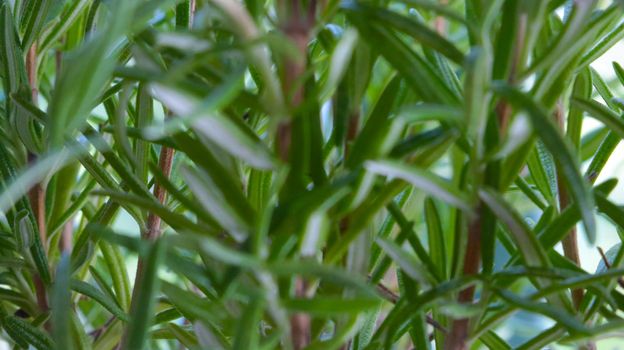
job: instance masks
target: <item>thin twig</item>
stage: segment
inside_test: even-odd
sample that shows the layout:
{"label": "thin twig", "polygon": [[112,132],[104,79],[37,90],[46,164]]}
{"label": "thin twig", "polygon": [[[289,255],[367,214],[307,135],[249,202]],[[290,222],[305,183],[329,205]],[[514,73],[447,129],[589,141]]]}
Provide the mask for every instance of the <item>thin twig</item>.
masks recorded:
{"label": "thin twig", "polygon": [[[41,183],[37,183],[29,190],[28,195],[31,207],[34,212],[36,222],[39,233],[39,237],[44,248],[44,251],[47,255],[47,241],[46,222],[45,199],[45,189]],[[38,95],[36,66],[37,68],[37,48],[36,43],[33,43],[28,52],[26,58],[26,68],[29,85],[31,89],[31,97],[33,105],[37,105]],[[46,312],[49,308],[46,289],[45,285],[39,275],[35,274],[33,281],[38,307],[42,312]],[[28,162],[32,163],[36,161],[36,155],[28,151]]]}
{"label": "thin twig", "polygon": [[[379,283],[375,286],[382,297],[383,297],[388,301],[395,304],[399,301],[399,296],[387,287],[381,283]],[[426,317],[426,322],[432,326],[439,331],[446,333],[448,332],[445,327],[440,324],[440,323],[433,319],[431,315],[427,314]]]}
{"label": "thin twig", "polygon": [[[597,247],[598,250],[604,263],[606,268],[609,269],[611,268],[611,265],[606,256],[604,252],[601,247]],[[617,279],[617,283],[623,288],[624,288],[624,278],[621,277]]]}

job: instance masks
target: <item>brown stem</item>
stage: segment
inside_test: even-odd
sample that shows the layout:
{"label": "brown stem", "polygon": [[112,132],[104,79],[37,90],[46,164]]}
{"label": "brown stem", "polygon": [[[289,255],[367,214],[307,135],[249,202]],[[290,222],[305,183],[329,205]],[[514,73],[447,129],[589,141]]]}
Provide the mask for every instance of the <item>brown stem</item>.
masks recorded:
{"label": "brown stem", "polygon": [[37,81],[36,67],[37,63],[37,48],[36,43],[33,43],[29,50],[27,54],[26,61],[26,65],[27,75],[29,83],[31,90],[31,95],[33,104],[37,105],[38,94]]}
{"label": "brown stem", "polygon": [[33,283],[35,290],[36,298],[39,309],[43,312],[47,312],[49,309],[49,307],[45,285],[42,280],[40,276],[36,274],[33,279]]}
{"label": "brown stem", "polygon": [[[482,226],[481,217],[482,215],[481,204],[479,204],[476,211],[476,215],[469,224],[468,229],[468,237],[466,249],[466,253],[464,258],[463,275],[468,276],[477,274],[481,263],[481,234]],[[467,339],[468,339],[469,318],[461,318],[453,321],[448,339],[445,345],[445,350],[461,350],[468,349]],[[472,303],[474,297],[475,287],[471,286],[459,292],[458,303]]]}
{"label": "brown stem", "polygon": [[[150,212],[148,215],[147,226],[145,230],[142,234],[142,239],[152,241],[156,240],[161,235],[161,221],[160,217]],[[170,176],[174,150],[171,148],[163,146],[161,149],[159,160],[159,167],[165,177],[169,177]],[[131,300],[131,308],[137,301],[137,297],[140,286],[141,280],[145,266],[145,260],[139,255]],[[160,183],[156,182],[153,193],[160,204],[164,204],[166,199],[166,190]],[[117,349],[121,349],[127,338],[127,333],[125,333]]]}
{"label": "brown stem", "polygon": [[[29,190],[28,194],[31,206],[34,212],[35,219],[38,227],[40,239],[46,253],[47,251],[47,237],[46,228],[45,197],[45,189],[42,184],[38,183]],[[31,153],[28,153],[29,163],[32,163],[36,161],[36,156]]]}
{"label": "brown stem", "polygon": [[63,227],[61,235],[60,243],[59,247],[62,253],[68,254],[71,253],[72,247],[73,225],[72,220],[74,219],[70,219]]}
{"label": "brown stem", "polygon": [[[575,227],[572,227],[562,241],[564,256],[571,260],[575,265],[580,266],[580,260],[578,244],[577,231]],[[564,181],[560,167],[557,167],[557,187],[559,195],[559,204],[560,210],[563,210],[570,205],[570,200],[568,191],[564,183]],[[563,109],[560,103],[558,104],[555,111],[554,116],[556,121],[559,126],[560,130],[564,130],[564,122]],[[572,292],[572,297],[575,307],[579,307],[583,297],[583,289],[574,289]]]}
{"label": "brown stem", "polygon": [[[287,96],[292,92],[292,97],[289,104],[291,108],[295,109],[301,105],[304,95],[303,85],[301,81],[305,74],[307,49],[310,34],[316,15],[316,1],[310,1],[308,9],[304,12],[301,8],[299,0],[292,0],[290,4],[290,13],[283,26],[282,30],[288,38],[296,47],[298,54],[294,57],[287,57],[284,64],[284,90]],[[310,316],[304,313],[296,313],[291,316],[290,321],[292,344],[295,350],[303,349],[311,342],[311,321]],[[278,154],[285,163],[289,161],[292,138],[292,129],[290,120],[282,122],[278,127],[276,144]],[[295,296],[300,297],[306,297],[306,281],[298,276],[295,280]]]}
{"label": "brown stem", "polygon": [[[45,209],[45,189],[41,183],[37,183],[29,190],[28,195],[31,207],[33,211],[39,233],[39,237],[44,248],[44,252],[47,252],[46,212]],[[31,89],[31,97],[33,105],[37,105],[38,96],[36,67],[37,63],[37,48],[36,43],[33,43],[27,54],[25,63],[29,85]],[[45,285],[39,275],[34,275],[33,282],[38,305],[40,310],[44,312],[49,309]],[[28,151],[28,162],[32,163],[36,161],[36,155]]]}
{"label": "brown stem", "polygon": [[[146,240],[153,241],[160,237],[161,231],[161,218],[157,215],[151,212],[148,215],[146,231],[142,233],[142,238]],[[170,176],[174,151],[172,148],[162,146],[159,159],[159,167],[165,177],[169,177]],[[137,286],[140,282],[141,277],[144,269],[144,261],[140,256],[137,263],[137,270],[135,276],[135,282],[133,292],[132,300],[135,300],[135,294],[138,289]],[[164,204],[166,199],[166,190],[160,183],[156,182],[153,193],[160,204]]]}
{"label": "brown stem", "polygon": [[[309,315],[305,313],[294,313],[290,319],[291,335],[294,349],[299,350],[304,348],[311,342],[311,320]],[[299,277],[295,279],[295,295],[298,297],[305,297],[306,287],[306,281],[302,278]]]}
{"label": "brown stem", "polygon": [[[520,15],[518,33],[517,31],[514,49],[514,54],[513,54],[507,81],[512,86],[516,81],[516,75],[518,70],[519,60],[522,53],[522,48],[521,43],[524,43],[526,24],[527,19],[526,14]],[[496,114],[498,119],[499,129],[499,134],[501,138],[505,135],[512,113],[511,105],[507,101],[501,100],[496,106]]]}
{"label": "brown stem", "polygon": [[[168,147],[162,147],[161,149],[159,161],[159,167],[165,177],[169,178],[171,172],[174,150]],[[161,218],[153,213],[148,214],[147,229],[145,233],[144,238],[148,240],[154,240],[160,236]],[[156,183],[153,192],[159,203],[164,204],[166,199],[166,190],[160,183]]]}
{"label": "brown stem", "polygon": [[290,120],[285,120],[278,125],[276,142],[277,146],[277,151],[279,156],[282,161],[287,162],[289,157],[290,146],[292,133]]}
{"label": "brown stem", "polygon": [[[45,208],[45,188],[38,182],[29,192],[29,197],[32,208],[34,212],[39,231],[41,241],[47,251],[46,217]],[[31,97],[33,105],[37,105],[38,96],[36,67],[37,55],[37,48],[36,44],[33,44],[28,51],[26,58],[26,67],[28,80],[31,91]],[[36,155],[29,152],[28,155],[28,159],[29,163],[36,161]]]}
{"label": "brown stem", "polygon": [[[575,227],[572,227],[569,232],[562,241],[564,255],[578,266],[580,266],[580,260],[577,235],[577,231]],[[557,183],[559,194],[559,203],[561,210],[562,210],[569,206],[570,202],[567,190],[563,184],[562,178],[560,170],[557,175]],[[583,298],[583,289],[574,289],[572,292],[573,301],[576,308],[578,308]]]}

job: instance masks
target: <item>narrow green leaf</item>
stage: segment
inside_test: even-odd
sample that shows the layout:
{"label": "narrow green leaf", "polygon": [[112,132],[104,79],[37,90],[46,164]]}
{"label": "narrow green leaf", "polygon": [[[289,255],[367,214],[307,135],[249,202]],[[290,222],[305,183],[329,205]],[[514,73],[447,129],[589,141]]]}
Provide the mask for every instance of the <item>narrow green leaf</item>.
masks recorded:
{"label": "narrow green leaf", "polygon": [[468,202],[466,195],[458,190],[452,187],[450,183],[435,175],[420,169],[397,162],[388,160],[380,161],[366,161],[365,168],[370,172],[392,178],[398,178],[404,180],[433,197],[437,198],[468,212],[471,212],[471,207]]}
{"label": "narrow green leaf", "polygon": [[[456,105],[458,99],[444,81],[442,76],[436,73],[433,67],[409,47],[391,30],[389,26],[368,21],[363,17],[347,12],[349,17],[357,28],[361,37],[368,42],[402,75],[414,90],[425,102],[440,103],[447,103],[452,105]],[[377,43],[384,42],[384,47],[382,50]],[[425,81],[429,83],[425,85],[421,83]]]}
{"label": "narrow green leaf", "polygon": [[332,55],[329,69],[325,83],[321,89],[320,96],[320,101],[325,101],[334,93],[347,70],[354,50],[359,39],[357,32],[352,29],[347,29],[334,48]]}
{"label": "narrow green leaf", "polygon": [[220,241],[210,237],[193,235],[188,233],[183,236],[177,237],[171,237],[172,244],[194,250],[198,249],[205,254],[213,258],[228,264],[238,266],[249,268],[261,268],[263,265],[256,257],[234,249],[229,247],[222,243]]}
{"label": "narrow green leaf", "polygon": [[56,346],[60,349],[73,349],[73,343],[71,340],[71,310],[71,297],[70,282],[71,270],[70,255],[67,253],[62,253],[61,258],[56,270],[55,279],[52,289],[51,298],[51,311],[52,333]]}
{"label": "narrow green leaf", "polygon": [[118,0],[111,3],[111,16],[106,26],[93,38],[70,56],[64,59],[63,67],[55,87],[55,95],[49,107],[50,126],[49,143],[51,147],[55,148],[59,147],[64,143],[65,137],[73,132],[85,122],[96,99],[109,80],[115,64],[117,52],[115,52],[117,41],[123,37],[130,29],[133,19],[133,13],[138,3]]}
{"label": "narrow green leaf", "polygon": [[617,134],[620,138],[624,138],[624,121],[616,114],[599,103],[593,100],[586,100],[576,98],[572,99],[572,104],[585,111],[591,116],[605,124],[611,131]]}
{"label": "narrow green leaf", "polygon": [[51,350],[56,349],[55,345],[52,339],[42,330],[33,326],[25,320],[17,317],[4,315],[2,318],[2,325],[4,329],[15,342],[24,348],[28,348],[28,345],[32,345],[36,350]]}
{"label": "narrow green leaf", "polygon": [[548,258],[537,238],[527,226],[525,222],[521,219],[516,211],[502,198],[497,193],[490,189],[479,190],[479,196],[483,201],[497,217],[500,221],[506,225],[512,235],[513,239],[524,258],[525,263],[531,266],[549,266]]}
{"label": "narrow green leaf", "polygon": [[464,55],[449,41],[434,30],[429,28],[423,23],[413,18],[407,17],[385,9],[368,5],[364,3],[352,2],[348,2],[342,7],[350,14],[360,16],[368,21],[379,21],[381,25],[392,27],[412,37],[424,45],[444,55],[458,64],[462,64],[464,60]]}
{"label": "narrow green leaf", "polygon": [[100,249],[113,283],[113,288],[115,292],[116,300],[119,304],[122,310],[129,310],[130,306],[130,298],[131,298],[129,277],[125,266],[125,262],[121,255],[119,248],[106,242],[99,242]]}
{"label": "narrow green leaf", "polygon": [[539,191],[549,204],[553,204],[557,194],[556,181],[556,176],[554,173],[554,167],[552,163],[553,161],[551,156],[544,151],[542,143],[541,147],[538,143],[530,153],[527,159],[527,164],[534,184]]}
{"label": "narrow green leaf", "polygon": [[213,218],[234,237],[239,240],[248,235],[254,222],[254,212],[247,202],[240,202],[248,205],[239,205],[228,200],[228,195],[215,185],[215,180],[209,176],[197,169],[189,168],[183,168],[182,173],[194,195],[207,211],[212,214]]}
{"label": "narrow green leaf", "polygon": [[391,240],[379,237],[375,241],[401,269],[406,274],[420,283],[428,285],[433,279],[425,275],[421,269],[419,269],[419,264],[416,258],[405,251]]}
{"label": "narrow green leaf", "polygon": [[624,69],[620,64],[616,62],[612,62],[613,68],[615,72],[618,79],[623,86],[624,84]]}
{"label": "narrow green leaf", "polygon": [[133,208],[139,207],[151,211],[160,217],[161,217],[164,222],[176,229],[190,229],[196,232],[202,232],[206,233],[216,231],[211,227],[203,224],[194,223],[185,216],[169,210],[166,207],[151,199],[146,199],[136,195],[118,191],[94,191],[94,193],[109,197],[115,201],[126,206],[130,206]]}
{"label": "narrow green leaf", "polygon": [[[596,70],[592,68],[590,68],[591,73],[592,83],[598,93],[611,109],[616,110],[619,108],[613,103],[615,98],[608,84]],[[617,76],[617,69],[616,74]]]}
{"label": "narrow green leaf", "polygon": [[179,311],[186,318],[193,322],[200,320],[206,323],[207,325],[211,325],[220,320],[223,316],[222,306],[220,304],[183,289],[173,284],[167,282],[163,282],[162,290],[169,300]]}
{"label": "narrow green leaf", "polygon": [[445,105],[427,104],[419,104],[415,105],[409,105],[401,109],[399,113],[399,118],[403,119],[405,123],[409,124],[417,122],[424,122],[433,120],[460,126],[465,123],[464,118],[464,114],[461,109]]}
{"label": "narrow green leaf", "polygon": [[[92,266],[89,266],[89,271],[91,275],[95,281],[101,292],[108,298],[115,301],[116,305],[119,305],[115,300],[117,299],[113,290],[110,280],[104,276],[104,274],[97,269]],[[80,291],[74,290],[78,292]]]}
{"label": "narrow green leaf", "polygon": [[38,37],[47,19],[48,12],[53,2],[52,0],[37,0],[33,1],[26,1],[26,6],[22,13],[22,30],[24,33],[22,39],[22,47],[27,49]]}
{"label": "narrow green leaf", "polygon": [[252,166],[261,169],[273,169],[276,160],[264,143],[241,123],[236,122],[218,112],[213,110],[212,103],[205,104],[193,97],[180,91],[163,86],[155,86],[154,89],[156,98],[172,111],[177,114],[184,117],[191,117],[196,119],[192,124],[194,129],[215,143],[223,150],[245,161]]}
{"label": "narrow green leaf", "polygon": [[[577,150],[580,148],[583,120],[582,111],[573,105],[570,108],[567,121],[566,136],[570,139]],[[588,69],[583,69],[577,76],[574,82],[572,95],[573,99],[590,99],[592,91],[592,84],[591,71]]]}
{"label": "narrow green leaf", "polygon": [[259,346],[259,332],[258,330],[262,316],[264,301],[261,295],[252,296],[252,297],[245,311],[242,316],[242,322],[239,324],[233,344],[233,349],[238,350],[257,349]]}
{"label": "narrow green leaf", "polygon": [[596,235],[596,227],[595,218],[593,212],[593,200],[587,183],[579,173],[579,167],[577,159],[572,154],[571,147],[561,136],[556,127],[550,120],[548,114],[533,101],[529,96],[522,92],[505,84],[498,84],[495,88],[496,92],[506,99],[516,107],[524,109],[530,117],[533,128],[551,154],[557,155],[556,161],[559,165],[568,188],[573,198],[578,205],[581,211],[585,228],[585,232],[589,241],[594,243]]}
{"label": "narrow green leaf", "polygon": [[52,24],[44,30],[41,36],[38,50],[41,52],[46,52],[50,47],[56,43],[59,38],[67,32],[87,9],[91,2],[88,0],[80,0],[71,2],[69,6],[66,6],[58,16],[52,20]]}
{"label": "narrow green leaf", "polygon": [[381,303],[381,299],[371,298],[352,298],[346,299],[339,297],[316,297],[311,299],[286,299],[281,301],[283,306],[290,311],[295,312],[303,312],[317,316],[328,316],[341,315],[351,313],[359,313],[374,309]]}
{"label": "narrow green leaf", "polygon": [[122,348],[136,350],[144,349],[147,341],[149,328],[153,320],[154,310],[156,303],[156,295],[160,288],[160,280],[158,276],[158,271],[164,257],[166,248],[164,240],[158,239],[150,248],[147,256],[144,262],[144,268],[140,279],[136,287],[135,297],[133,300],[131,308],[131,319],[127,329]]}
{"label": "narrow green leaf", "polygon": [[431,198],[427,198],[425,201],[425,219],[427,226],[427,239],[429,246],[429,253],[431,256],[432,263],[438,268],[439,276],[441,276],[443,280],[447,273],[447,262],[445,242],[444,231],[442,227],[440,216],[435,204]]}
{"label": "narrow green leaf", "polygon": [[512,350],[511,346],[505,342],[502,338],[492,331],[488,331],[481,336],[479,340],[491,350]]}
{"label": "narrow green leaf", "polygon": [[319,264],[311,261],[303,261],[287,260],[285,261],[276,261],[269,264],[265,267],[268,271],[278,276],[292,277],[294,275],[310,278],[319,278],[326,282],[349,288],[369,296],[377,296],[378,294],[374,288],[367,283],[365,279],[359,276],[337,268]]}
{"label": "narrow green leaf", "polygon": [[26,251],[31,248],[34,242],[35,238],[35,231],[32,223],[30,219],[28,211],[21,210],[23,211],[18,212],[15,218],[14,230],[15,234],[15,239],[18,248],[22,251]]}
{"label": "narrow green leaf", "polygon": [[584,326],[582,322],[578,320],[573,316],[568,313],[547,303],[537,303],[526,300],[517,296],[511,292],[504,290],[496,290],[496,293],[506,301],[510,303],[518,306],[525,310],[542,314],[555,320],[560,324],[577,333],[585,334],[589,334],[590,330]]}
{"label": "narrow green leaf", "polygon": [[358,134],[351,148],[347,163],[349,167],[353,168],[367,159],[373,159],[385,155],[391,148],[399,137],[403,127],[402,119],[392,117],[392,112],[398,100],[402,79],[397,75],[387,82],[369,115],[362,129]]}
{"label": "narrow green leaf", "polygon": [[604,54],[610,49],[624,38],[624,23],[620,23],[617,27],[614,28],[597,42],[581,59],[579,66],[584,67],[593,62]]}
{"label": "narrow green leaf", "polygon": [[[191,332],[173,323],[168,323],[166,329],[170,331],[173,335],[177,341],[179,341],[181,345],[185,346],[186,348],[191,349],[197,346],[198,344],[196,336]],[[152,338],[154,335],[152,332]]]}
{"label": "narrow green leaf", "polygon": [[[242,92],[244,76],[242,72],[237,71],[227,76],[225,76],[222,83],[213,88],[209,95],[205,97],[200,101],[192,95],[187,93],[179,92],[180,88],[159,84],[148,85],[143,87],[146,94],[143,98],[147,98],[148,90],[151,90],[151,94],[162,101],[167,107],[179,114],[174,118],[170,118],[164,121],[162,125],[151,125],[143,130],[143,134],[149,139],[158,139],[182,130],[191,125],[198,119],[202,118],[217,112],[232,103]],[[186,99],[182,101],[193,102],[194,105],[185,106],[178,104],[181,102],[170,99],[180,94]],[[146,105],[144,112],[149,112],[150,105]]]}

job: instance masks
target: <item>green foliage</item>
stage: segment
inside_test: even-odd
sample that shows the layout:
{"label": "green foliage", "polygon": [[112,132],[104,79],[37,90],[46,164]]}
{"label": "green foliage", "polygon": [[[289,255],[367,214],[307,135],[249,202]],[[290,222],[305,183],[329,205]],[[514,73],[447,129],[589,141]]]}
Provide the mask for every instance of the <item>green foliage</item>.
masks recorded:
{"label": "green foliage", "polygon": [[[326,0],[246,1],[233,0],[0,0],[0,339],[15,349],[397,349],[536,349],[557,344],[591,348],[596,340],[622,336],[624,251],[620,242],[609,248],[597,271],[587,271],[579,261],[576,234],[591,244],[604,237],[604,224],[624,233],[624,210],[610,195],[618,182],[601,174],[607,162],[622,158],[614,151],[624,135],[624,68],[614,61],[612,79],[590,66],[624,38],[624,8],[619,1],[575,0]],[[533,317],[529,335],[515,325],[519,317]]]}

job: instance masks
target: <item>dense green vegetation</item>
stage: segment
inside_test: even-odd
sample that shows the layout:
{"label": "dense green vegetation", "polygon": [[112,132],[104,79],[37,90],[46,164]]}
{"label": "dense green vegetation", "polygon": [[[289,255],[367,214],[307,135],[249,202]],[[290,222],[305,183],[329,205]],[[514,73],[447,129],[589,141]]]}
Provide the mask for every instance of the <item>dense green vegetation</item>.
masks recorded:
{"label": "dense green vegetation", "polygon": [[[581,238],[593,243],[605,233],[597,229],[597,217],[624,233],[624,208],[610,197],[618,182],[602,172],[624,134],[624,68],[614,61],[612,77],[599,74],[590,65],[624,37],[624,5],[617,1],[577,0],[244,0],[0,0],[0,339],[14,349],[420,349],[538,349],[556,344],[592,349],[599,339],[624,336],[624,247],[610,246],[596,272],[583,269],[578,243]],[[532,317],[534,324],[521,336],[516,316]]]}

